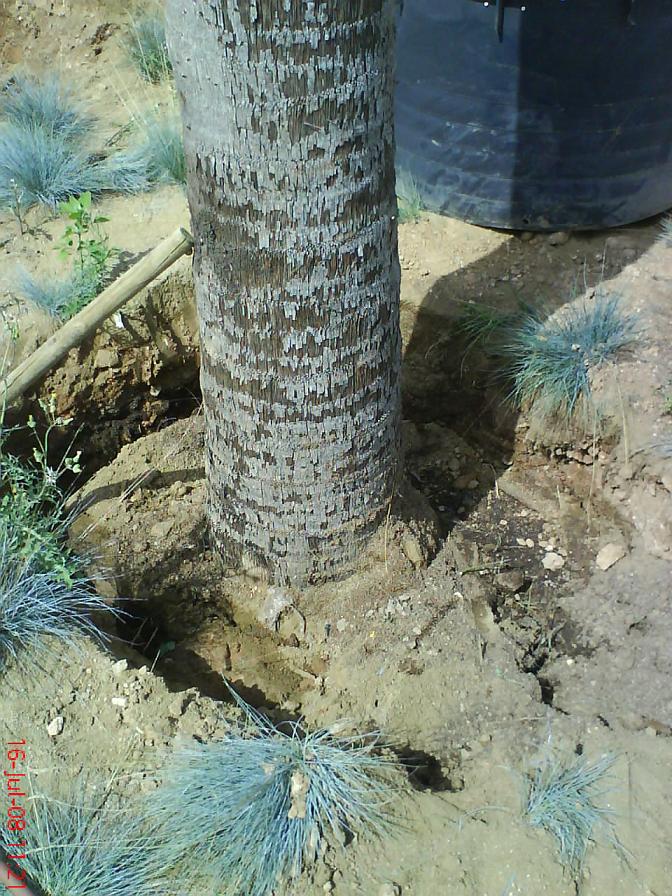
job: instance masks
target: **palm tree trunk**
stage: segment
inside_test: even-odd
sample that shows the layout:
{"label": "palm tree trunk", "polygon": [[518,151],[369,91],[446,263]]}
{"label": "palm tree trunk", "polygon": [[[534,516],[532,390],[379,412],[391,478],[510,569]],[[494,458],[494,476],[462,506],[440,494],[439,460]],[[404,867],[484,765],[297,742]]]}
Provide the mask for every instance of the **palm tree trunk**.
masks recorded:
{"label": "palm tree trunk", "polygon": [[300,585],[348,572],[362,546],[385,514],[399,467],[400,369],[399,294],[393,129],[394,0],[168,0],[168,40],[183,111],[189,199],[195,243],[194,267],[202,346],[201,378],[206,418],[209,519],[216,542],[229,560],[266,573],[273,581]]}

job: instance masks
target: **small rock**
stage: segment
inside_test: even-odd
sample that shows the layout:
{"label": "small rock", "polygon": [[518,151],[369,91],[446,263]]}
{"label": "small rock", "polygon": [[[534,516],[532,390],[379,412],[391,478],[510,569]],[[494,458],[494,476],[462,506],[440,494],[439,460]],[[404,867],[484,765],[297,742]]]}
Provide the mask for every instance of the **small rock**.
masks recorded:
{"label": "small rock", "polygon": [[396,883],[390,882],[386,882],[380,887],[379,891],[378,896],[401,896],[402,890],[400,885]]}
{"label": "small rock", "polygon": [[64,728],[64,717],[59,715],[54,718],[48,723],[47,728],[48,735],[52,737],[55,737],[61,734]]}
{"label": "small rock", "polygon": [[525,582],[524,574],[519,570],[508,570],[498,574],[495,578],[495,582],[501,589],[510,593],[515,594],[523,589]]}
{"label": "small rock", "polygon": [[534,548],[535,544],[532,538],[526,538],[524,544],[529,548]]}
{"label": "small rock", "polygon": [[155,523],[149,530],[149,534],[151,538],[160,541],[168,535],[174,524],[174,520],[168,519]]}
{"label": "small rock", "polygon": [[566,244],[569,240],[570,236],[568,232],[560,231],[555,233],[550,234],[548,238],[548,243],[552,246],[560,246]]}
{"label": "small rock", "polygon": [[122,659],[112,664],[112,670],[115,675],[120,676],[123,672],[127,670],[128,664],[126,659]]}
{"label": "small rock", "polygon": [[627,551],[623,544],[609,543],[601,548],[596,557],[596,564],[599,569],[603,571],[608,569],[620,560],[626,556]]}
{"label": "small rock", "polygon": [[327,881],[323,884],[322,889],[324,893],[331,893],[335,888],[334,882],[330,880],[328,881]]}
{"label": "small rock", "polygon": [[348,626],[347,622],[344,618],[340,618],[336,623],[337,630],[341,633],[345,632]]}
{"label": "small rock", "polygon": [[259,621],[270,629],[277,629],[279,624],[280,618],[285,611],[293,607],[293,601],[289,594],[281,589],[274,587],[269,587],[266,598],[258,616]]}
{"label": "small rock", "polygon": [[527,231],[523,231],[519,234],[521,242],[529,242],[534,239],[535,233]]}
{"label": "small rock", "polygon": [[425,559],[417,539],[409,535],[403,541],[401,546],[403,552],[415,569],[425,566]]}
{"label": "small rock", "polygon": [[553,552],[548,552],[541,561],[545,569],[552,571],[556,571],[562,568],[565,563],[565,559],[560,554]]}
{"label": "small rock", "polygon": [[128,701],[126,697],[113,697],[111,700],[112,705],[121,708],[126,708]]}
{"label": "small rock", "polygon": [[99,369],[106,369],[118,367],[120,363],[119,355],[112,349],[104,349],[100,348],[96,354],[94,361],[95,367]]}
{"label": "small rock", "polygon": [[287,647],[293,648],[297,649],[300,645],[300,642],[296,634],[292,632],[288,637],[283,640],[283,645]]}
{"label": "small rock", "polygon": [[191,701],[190,695],[184,693],[178,695],[171,703],[168,709],[168,715],[173,718],[180,718],[184,713]]}

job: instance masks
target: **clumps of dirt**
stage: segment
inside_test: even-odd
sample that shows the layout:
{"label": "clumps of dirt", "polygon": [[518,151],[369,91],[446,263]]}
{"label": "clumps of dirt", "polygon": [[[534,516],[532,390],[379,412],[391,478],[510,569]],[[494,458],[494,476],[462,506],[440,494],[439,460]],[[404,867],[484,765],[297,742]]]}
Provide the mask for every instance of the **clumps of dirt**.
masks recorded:
{"label": "clumps of dirt", "polygon": [[[143,625],[123,632],[146,656],[157,659],[157,669],[177,688],[186,681],[197,682],[205,692],[220,698],[226,695],[222,674],[239,683],[243,690],[276,703],[308,687],[319,687],[324,672],[322,660],[314,661],[304,613],[314,599],[311,591],[301,595],[271,587],[237,570],[227,570],[209,542],[205,506],[203,417],[198,415],[175,423],[124,447],[114,461],[89,479],[72,501],[78,515],[70,530],[71,543],[81,554],[96,556],[96,566],[105,573],[98,587],[104,596],[144,619]],[[435,555],[439,545],[437,520],[425,498],[408,484],[402,484],[389,515],[363,557],[356,581],[368,576],[382,588],[385,580],[411,581]]]}
{"label": "clumps of dirt", "polygon": [[[79,428],[77,441],[82,450],[82,460],[89,474],[116,455],[121,446],[160,426],[164,420],[187,416],[200,401],[198,329],[189,259],[185,259],[155,281],[107,321],[91,338],[70,352],[36,389],[7,413],[8,424],[24,420],[32,413],[39,422],[41,417],[38,401],[55,395],[57,415],[75,420]],[[7,370],[17,366],[35,347],[35,311],[17,316],[18,339],[9,341]],[[51,446],[56,455],[64,449],[63,439],[72,437],[69,432],[61,440],[54,438]],[[51,325],[40,315],[38,329],[46,336]]]}

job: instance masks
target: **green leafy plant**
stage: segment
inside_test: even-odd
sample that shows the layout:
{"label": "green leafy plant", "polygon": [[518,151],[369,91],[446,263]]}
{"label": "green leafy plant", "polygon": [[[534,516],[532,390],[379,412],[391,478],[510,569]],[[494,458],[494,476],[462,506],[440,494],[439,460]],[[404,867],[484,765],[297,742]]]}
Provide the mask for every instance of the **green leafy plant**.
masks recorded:
{"label": "green leafy plant", "polygon": [[81,195],[71,197],[66,201],[59,203],[58,210],[67,216],[71,223],[67,225],[64,233],[57,247],[62,258],[67,258],[74,252],[79,268],[83,270],[90,266],[100,271],[104,271],[116,251],[108,246],[108,237],[102,232],[100,225],[109,221],[109,218],[94,213],[92,209],[92,192],[88,191]]}
{"label": "green leafy plant", "polygon": [[21,460],[7,450],[7,441],[10,433],[5,428],[0,414],[0,539],[10,539],[15,556],[23,563],[30,561],[38,571],[51,573],[67,584],[73,584],[81,563],[65,545],[69,517],[64,508],[65,498],[60,483],[66,472],[79,473],[81,452],[66,453],[55,467],[49,464],[50,440],[55,431],[69,426],[72,420],[57,415],[54,395],[47,401],[40,400],[40,406],[47,422],[44,435],[39,435],[35,419],[30,415],[27,425],[35,440],[32,462]]}

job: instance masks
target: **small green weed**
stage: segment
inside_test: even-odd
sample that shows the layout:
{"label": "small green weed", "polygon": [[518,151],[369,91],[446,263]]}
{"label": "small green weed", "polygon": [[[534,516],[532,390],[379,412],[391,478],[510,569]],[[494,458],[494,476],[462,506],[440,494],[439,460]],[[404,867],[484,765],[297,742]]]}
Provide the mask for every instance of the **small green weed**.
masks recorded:
{"label": "small green weed", "polygon": [[88,192],[59,204],[59,209],[69,220],[64,233],[56,247],[62,259],[73,259],[72,270],[64,277],[37,278],[22,269],[17,272],[16,289],[19,294],[62,320],[67,320],[88,304],[101,290],[109,273],[111,263],[119,251],[109,245],[109,241],[101,226],[110,219],[93,213],[91,192]]}
{"label": "small green weed", "polygon": [[663,415],[672,415],[672,391],[667,393],[663,397]]}
{"label": "small green weed", "polygon": [[64,495],[60,483],[65,473],[80,473],[80,452],[66,454],[55,468],[50,465],[48,459],[50,440],[55,430],[67,427],[71,421],[56,414],[55,400],[54,396],[48,401],[39,401],[47,423],[44,435],[38,435],[36,420],[30,415],[27,425],[34,437],[33,459],[31,463],[19,459],[7,450],[8,431],[4,429],[0,413],[0,537],[12,544],[14,553],[22,564],[29,562],[40,571],[52,573],[66,584],[73,582],[78,572],[80,563],[64,544],[69,518],[64,509]]}
{"label": "small green weed", "polygon": [[524,813],[529,824],[535,827],[541,827],[555,838],[561,864],[576,878],[581,873],[589,845],[600,831],[605,835],[607,841],[624,852],[615,834],[610,810],[599,806],[596,801],[605,794],[604,783],[615,761],[614,755],[607,755],[591,764],[585,758],[577,757],[565,765],[550,757],[537,768],[530,783]]}
{"label": "small green weed", "polygon": [[171,76],[172,68],[166,44],[165,25],[163,18],[158,15],[148,15],[138,20],[133,22],[127,45],[128,51],[131,59],[143,79],[151,83],[157,83]]}
{"label": "small green weed", "polygon": [[79,196],[70,198],[65,202],[59,203],[59,211],[67,216],[70,222],[67,226],[57,248],[62,258],[66,259],[74,252],[77,267],[81,273],[91,268],[101,280],[118,250],[109,247],[108,238],[101,229],[102,224],[108,222],[109,218],[94,213],[92,209],[92,195],[88,191]]}
{"label": "small green weed", "polygon": [[416,182],[408,172],[402,171],[397,172],[396,188],[398,209],[398,219],[400,223],[406,223],[418,221],[420,219],[425,208],[424,203]]}

